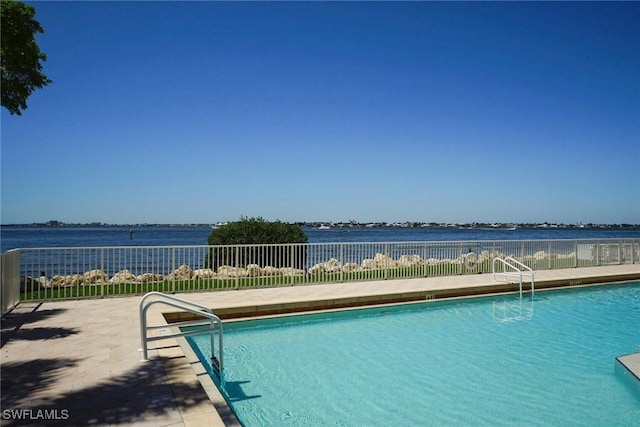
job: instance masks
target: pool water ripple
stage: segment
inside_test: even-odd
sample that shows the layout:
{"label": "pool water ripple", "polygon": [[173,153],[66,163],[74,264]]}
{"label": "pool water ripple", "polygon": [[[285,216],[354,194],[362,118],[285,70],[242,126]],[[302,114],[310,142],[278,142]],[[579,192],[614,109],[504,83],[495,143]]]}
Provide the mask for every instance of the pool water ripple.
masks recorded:
{"label": "pool water ripple", "polygon": [[[280,425],[522,425],[528,426],[559,425],[634,425],[640,415],[637,395],[614,372],[615,357],[637,351],[640,340],[640,284],[567,291],[540,292],[534,301],[510,296],[491,297],[353,312],[349,315],[296,317],[264,323],[252,322],[249,328],[232,327],[225,331],[226,379],[242,383],[243,393],[257,398],[247,399],[231,395],[234,409],[245,426]],[[193,338],[206,355],[208,338]]]}

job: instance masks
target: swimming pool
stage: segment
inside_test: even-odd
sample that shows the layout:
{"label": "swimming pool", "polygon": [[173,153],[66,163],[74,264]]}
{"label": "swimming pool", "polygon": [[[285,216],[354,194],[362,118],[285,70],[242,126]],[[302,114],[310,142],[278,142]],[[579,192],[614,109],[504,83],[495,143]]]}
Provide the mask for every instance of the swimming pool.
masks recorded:
{"label": "swimming pool", "polygon": [[[464,299],[350,311],[237,322],[225,324],[225,359],[226,383],[223,394],[244,426],[284,425],[493,425],[583,425],[632,426],[640,419],[640,390],[625,370],[616,368],[615,357],[636,352],[640,343],[640,282],[628,284],[539,292],[533,300],[512,295]],[[198,335],[188,339],[201,360],[210,369],[210,364],[202,354],[210,354],[208,337]]]}

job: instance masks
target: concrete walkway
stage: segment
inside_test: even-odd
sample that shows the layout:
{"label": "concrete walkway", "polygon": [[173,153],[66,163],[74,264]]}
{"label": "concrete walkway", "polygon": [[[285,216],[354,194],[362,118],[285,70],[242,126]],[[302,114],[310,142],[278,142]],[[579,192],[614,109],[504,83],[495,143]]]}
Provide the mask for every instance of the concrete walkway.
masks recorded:
{"label": "concrete walkway", "polygon": [[[132,297],[21,304],[2,320],[2,359],[1,364],[2,426],[48,425],[81,426],[213,426],[234,424],[233,416],[219,399],[212,390],[205,390],[197,377],[205,375],[185,354],[175,339],[151,343],[150,362],[140,362],[138,305],[140,296]],[[226,317],[233,317],[397,301],[405,301],[510,290],[517,287],[494,283],[491,274],[399,280],[182,294],[181,297],[209,306]],[[586,284],[607,281],[640,280],[640,264],[630,265],[543,271],[536,272],[536,288]],[[150,324],[164,324],[163,311],[176,311],[155,308],[150,311]]]}

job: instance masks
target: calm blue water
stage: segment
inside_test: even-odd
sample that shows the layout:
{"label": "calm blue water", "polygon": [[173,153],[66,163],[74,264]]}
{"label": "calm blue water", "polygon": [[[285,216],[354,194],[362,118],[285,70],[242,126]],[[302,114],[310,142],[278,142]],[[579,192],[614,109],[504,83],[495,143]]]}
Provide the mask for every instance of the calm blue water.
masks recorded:
{"label": "calm blue water", "polygon": [[[1,252],[16,248],[57,247],[131,246],[145,246],[206,245],[208,236],[212,230],[208,227],[182,227],[158,226],[129,228],[129,227],[0,227]],[[430,241],[475,240],[520,240],[543,239],[619,238],[640,238],[640,229],[518,229],[513,231],[495,230],[461,230],[454,228],[402,228],[398,227],[378,228],[357,227],[359,228],[334,228],[327,230],[308,228],[304,229],[311,243],[339,242]],[[129,230],[133,230],[132,237]]]}
{"label": "calm blue water", "polygon": [[[535,300],[510,297],[489,297],[379,309],[356,310],[334,315],[297,316],[276,320],[243,322],[239,325],[225,324],[226,397],[245,426],[388,426],[460,425],[465,426],[636,426],[640,417],[640,384],[616,364],[615,357],[636,352],[640,343],[640,283],[577,290],[537,292]],[[190,337],[202,354],[211,354],[207,336]]]}

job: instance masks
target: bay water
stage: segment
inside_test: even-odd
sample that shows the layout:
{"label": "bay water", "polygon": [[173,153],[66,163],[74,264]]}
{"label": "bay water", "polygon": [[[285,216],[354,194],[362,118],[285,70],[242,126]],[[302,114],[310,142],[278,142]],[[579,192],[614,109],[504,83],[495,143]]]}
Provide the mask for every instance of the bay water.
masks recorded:
{"label": "bay water", "polygon": [[[213,230],[207,226],[159,226],[75,226],[1,226],[0,231],[1,252],[19,248],[70,247],[158,246],[207,245],[207,238]],[[514,230],[504,229],[462,229],[455,227],[334,227],[327,229],[303,227],[310,243],[363,242],[445,241],[512,240],[585,239],[594,239],[617,238],[621,239],[640,238],[640,228],[518,228]]]}

